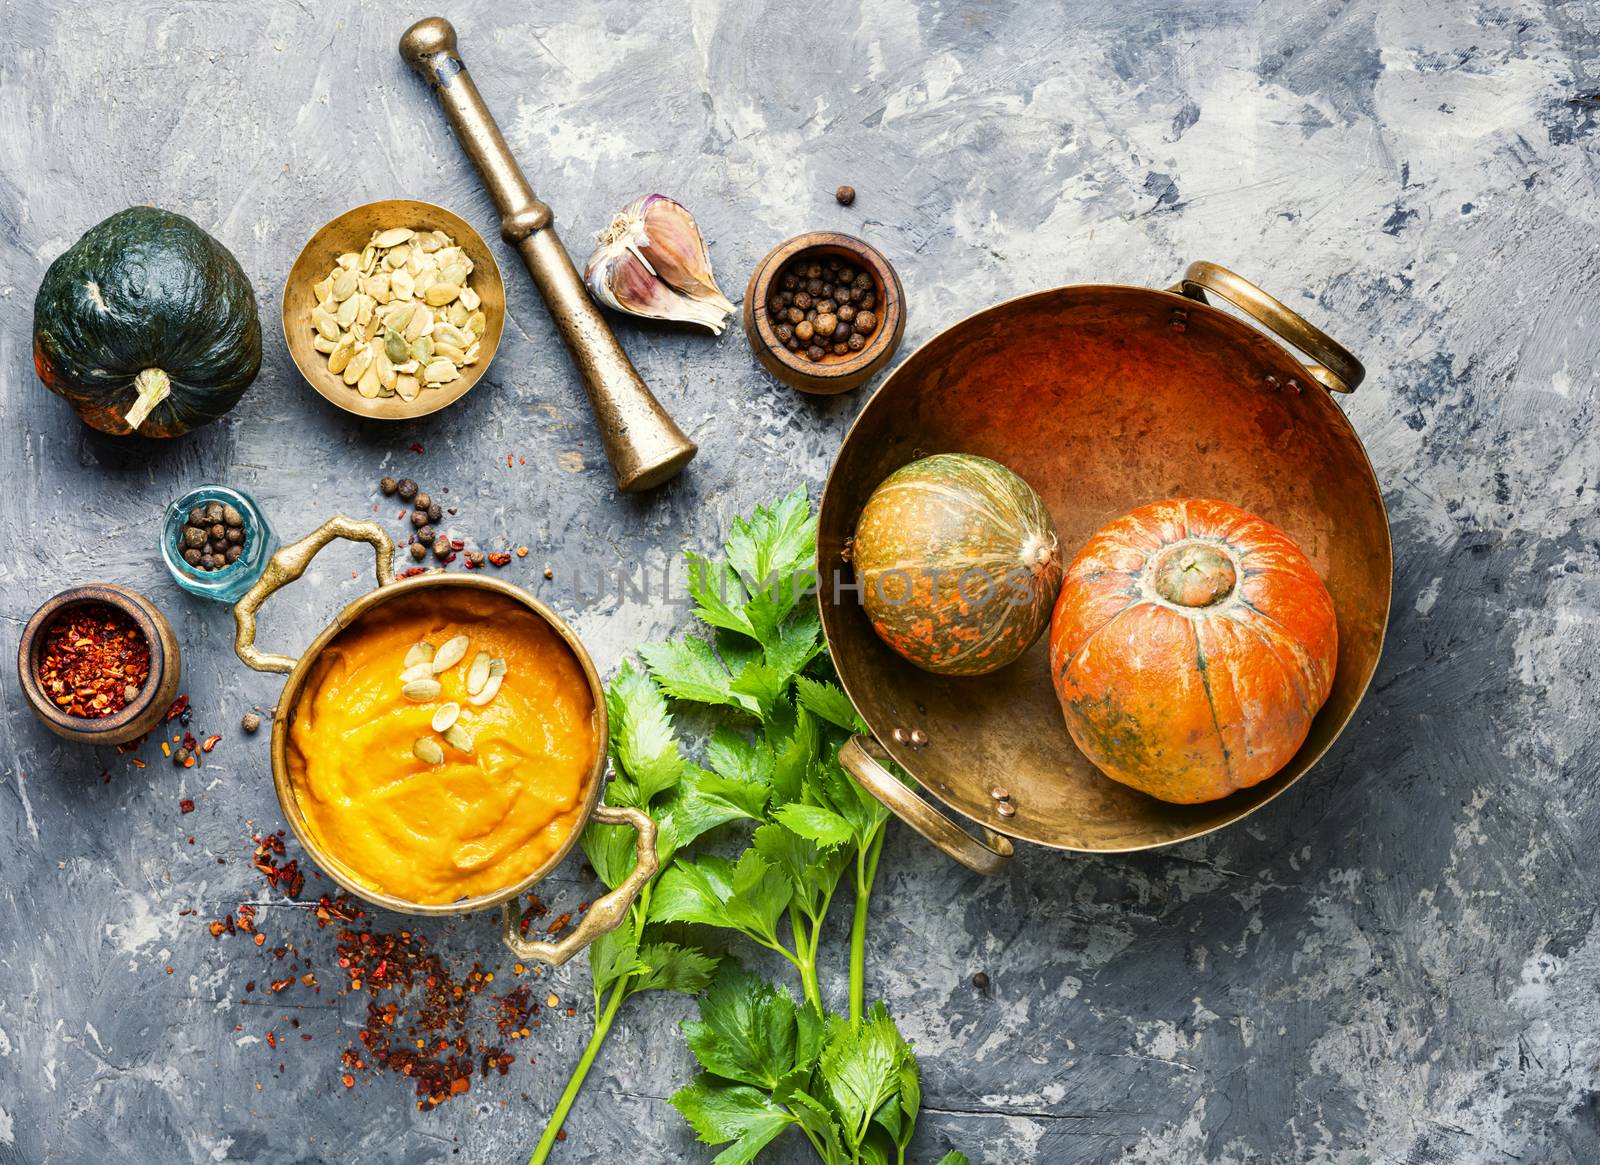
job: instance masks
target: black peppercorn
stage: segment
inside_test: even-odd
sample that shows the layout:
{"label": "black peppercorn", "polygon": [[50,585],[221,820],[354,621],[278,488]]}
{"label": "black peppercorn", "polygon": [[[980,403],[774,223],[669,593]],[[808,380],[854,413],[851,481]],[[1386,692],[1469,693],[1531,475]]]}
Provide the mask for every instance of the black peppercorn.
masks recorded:
{"label": "black peppercorn", "polygon": [[203,505],[202,507],[196,507],[190,510],[187,519],[187,524],[193,526],[205,526],[205,513]]}
{"label": "black peppercorn", "polygon": [[172,761],[175,766],[180,767],[186,767],[194,758],[194,753],[189,749],[185,747],[181,747],[173,751],[172,756]]}
{"label": "black peppercorn", "polygon": [[242,545],[244,538],[244,530],[241,528],[230,528],[227,533],[227,541],[233,545]]}
{"label": "black peppercorn", "polygon": [[806,350],[806,357],[813,362],[821,361],[826,353],[823,348],[817,345],[813,345]]}
{"label": "black peppercorn", "polygon": [[403,479],[397,483],[397,492],[402,499],[408,501],[412,500],[416,495],[418,491],[418,486],[416,482],[410,479]]}
{"label": "black peppercorn", "polygon": [[840,185],[835,192],[836,201],[841,205],[848,206],[854,202],[856,195],[855,187],[848,185]]}
{"label": "black peppercorn", "polygon": [[191,547],[183,550],[183,557],[185,561],[194,566],[199,566],[202,556],[201,551],[195,548]]}
{"label": "black peppercorn", "polygon": [[230,564],[236,561],[242,555],[242,547],[238,545],[232,545],[227,548],[224,557],[226,562]]}
{"label": "black peppercorn", "polygon": [[849,350],[848,344],[844,342],[834,343],[832,348],[833,354],[841,356],[847,354]]}
{"label": "black peppercorn", "polygon": [[857,352],[863,349],[865,345],[865,338],[858,334],[853,334],[848,338],[847,345],[849,350],[853,352]]}
{"label": "black peppercorn", "polygon": [[843,286],[847,287],[851,285],[857,273],[854,268],[846,266],[842,266],[838,274],[838,283]]}
{"label": "black peppercorn", "polygon": [[791,292],[797,289],[799,285],[799,281],[798,277],[792,274],[784,274],[781,279],[781,284],[784,291]]}
{"label": "black peppercorn", "polygon": [[840,321],[847,324],[852,321],[856,313],[855,307],[848,302],[839,306],[835,314]]}
{"label": "black peppercorn", "polygon": [[432,543],[438,535],[434,528],[430,525],[425,525],[417,529],[415,537],[416,542],[425,546]]}
{"label": "black peppercorn", "polygon": [[396,479],[391,476],[384,476],[380,482],[380,490],[384,496],[390,496],[394,494],[398,487],[398,483]]}
{"label": "black peppercorn", "polygon": [[823,337],[832,336],[837,327],[837,318],[830,313],[825,313],[820,311],[813,323],[814,332]]}
{"label": "black peppercorn", "polygon": [[981,992],[986,992],[989,990],[990,982],[989,976],[985,972],[980,970],[973,974],[972,979],[972,984],[974,988]]}
{"label": "black peppercorn", "polygon": [[806,290],[813,298],[820,297],[823,292],[824,282],[819,278],[811,278],[806,285]]}
{"label": "black peppercorn", "polygon": [[220,522],[211,526],[207,533],[210,540],[214,543],[226,543],[227,527]]}
{"label": "black peppercorn", "polygon": [[428,524],[428,515],[426,510],[420,509],[413,511],[410,515],[410,521],[414,527],[420,528]]}
{"label": "black peppercorn", "polygon": [[424,492],[418,492],[413,499],[413,504],[417,510],[426,511],[432,503],[430,495]]}
{"label": "black peppercorn", "polygon": [[812,295],[805,291],[795,294],[793,302],[795,307],[803,310],[811,308],[815,302]]}
{"label": "black peppercorn", "polygon": [[804,270],[803,274],[806,279],[816,279],[820,278],[823,269],[820,264],[814,262],[807,265]]}
{"label": "black peppercorn", "polygon": [[436,523],[442,519],[443,511],[439,503],[433,502],[427,508],[427,514],[430,522]]}
{"label": "black peppercorn", "polygon": [[816,308],[819,315],[826,314],[835,314],[837,309],[837,305],[831,298],[825,298],[817,302]]}
{"label": "black peppercorn", "polygon": [[780,342],[787,344],[794,337],[794,326],[787,323],[782,323],[775,328],[775,332]]}
{"label": "black peppercorn", "polygon": [[216,562],[213,556],[209,552],[201,555],[199,566],[203,571],[210,571],[216,568]]}
{"label": "black peppercorn", "polygon": [[787,312],[787,319],[792,324],[798,325],[801,321],[805,319],[805,313],[800,307],[790,307]]}
{"label": "black peppercorn", "polygon": [[450,554],[452,549],[448,540],[444,535],[439,535],[434,540],[431,547],[432,551],[436,557],[442,560]]}
{"label": "black peppercorn", "polygon": [[866,272],[860,272],[855,278],[853,282],[854,286],[868,292],[873,287],[873,281],[871,275]]}
{"label": "black peppercorn", "polygon": [[809,320],[804,320],[796,325],[794,332],[796,338],[803,343],[811,341],[813,337],[815,329],[813,322]]}
{"label": "black peppercorn", "polygon": [[223,506],[221,502],[214,501],[207,504],[205,508],[205,520],[208,525],[220,523],[223,519]]}
{"label": "black peppercorn", "polygon": [[876,298],[874,293],[868,291],[863,293],[859,301],[857,301],[858,307],[863,310],[869,310],[875,308]]}
{"label": "black peppercorn", "polygon": [[188,548],[199,548],[206,542],[206,534],[203,528],[195,526],[185,526],[182,536],[184,546]]}
{"label": "black peppercorn", "polygon": [[411,544],[409,548],[409,552],[412,559],[419,562],[424,559],[427,553],[428,547],[424,542],[419,541]]}
{"label": "black peppercorn", "polygon": [[236,528],[242,528],[243,524],[243,516],[237,509],[230,505],[224,506],[223,517],[224,524],[229,527]]}
{"label": "black peppercorn", "polygon": [[852,324],[855,332],[864,336],[870,334],[877,326],[876,316],[870,311],[863,311],[858,313]]}

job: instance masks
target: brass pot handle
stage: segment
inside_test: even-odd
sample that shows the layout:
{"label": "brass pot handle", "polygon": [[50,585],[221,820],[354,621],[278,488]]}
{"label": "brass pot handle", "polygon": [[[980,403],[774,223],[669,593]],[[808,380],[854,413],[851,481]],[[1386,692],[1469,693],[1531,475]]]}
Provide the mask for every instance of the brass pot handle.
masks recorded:
{"label": "brass pot handle", "polygon": [[881,745],[869,737],[857,735],[850,738],[839,750],[839,760],[857,781],[901,820],[954,860],[981,874],[994,875],[1002,871],[1013,855],[1014,847],[1009,839],[985,827],[983,839],[974,837],[909,789],[882,765],[872,751],[883,752]]}
{"label": "brass pot handle", "polygon": [[393,558],[394,544],[382,527],[372,521],[357,521],[337,514],[297,542],[282,547],[270,559],[262,575],[234,606],[236,653],[245,664],[257,671],[283,673],[291,672],[298,661],[293,657],[263,653],[255,645],[258,611],[264,601],[279,589],[300,577],[320,550],[336,539],[365,542],[374,547],[376,559],[376,576],[379,587],[394,582]]}
{"label": "brass pot handle", "polygon": [[1312,358],[1314,363],[1303,362],[1306,370],[1329,391],[1353,393],[1365,377],[1365,368],[1355,356],[1331,337],[1256,285],[1226,268],[1212,262],[1196,261],[1189,265],[1180,283],[1173,290],[1202,303],[1208,302],[1206,291],[1214,293],[1254,319],[1290,346]]}
{"label": "brass pot handle", "polygon": [[656,846],[657,824],[646,813],[633,807],[602,804],[596,806],[591,819],[603,824],[632,826],[636,832],[636,866],[620,885],[593,902],[578,924],[570,933],[555,941],[524,939],[520,933],[524,913],[515,899],[503,905],[503,942],[518,958],[538,960],[558,968],[600,937],[617,929],[622,923],[645,885],[658,872],[659,860]]}

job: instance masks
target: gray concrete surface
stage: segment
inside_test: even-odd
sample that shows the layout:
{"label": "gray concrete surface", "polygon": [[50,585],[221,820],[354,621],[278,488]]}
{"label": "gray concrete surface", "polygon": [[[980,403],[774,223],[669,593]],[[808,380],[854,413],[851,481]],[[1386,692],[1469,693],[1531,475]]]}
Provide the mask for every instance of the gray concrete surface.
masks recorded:
{"label": "gray concrete surface", "polygon": [[[526,169],[580,255],[616,206],[651,189],[676,194],[701,216],[725,289],[736,296],[762,252],[796,230],[831,226],[870,237],[899,264],[911,306],[907,347],[996,299],[1065,281],[1167,284],[1195,257],[1222,261],[1280,293],[1364,357],[1371,378],[1345,406],[1369,446],[1394,523],[1395,603],[1387,655],[1357,720],[1313,774],[1244,825],[1164,853],[1091,860],[1031,849],[994,881],[966,875],[897,827],[874,904],[869,976],[921,1050],[928,1102],[915,1160],[958,1145],[983,1162],[1579,1162],[1600,1160],[1600,929],[1596,917],[1595,683],[1600,295],[1597,109],[1568,99],[1600,88],[1600,4],[1592,0],[1140,0],[1110,4],[578,0],[564,5],[453,4],[469,63]],[[38,602],[69,581],[116,580],[147,592],[170,613],[183,641],[196,726],[228,735],[198,771],[61,746],[33,722],[7,672],[0,732],[0,1163],[518,1161],[530,1148],[588,1029],[585,1015],[542,1028],[510,1075],[426,1115],[396,1078],[343,1089],[336,1057],[362,1012],[359,999],[244,996],[269,959],[240,941],[213,942],[203,921],[254,897],[267,928],[328,960],[331,936],[262,886],[247,860],[251,829],[279,827],[264,742],[237,736],[239,713],[274,702],[277,682],[236,662],[227,610],[179,595],[155,554],[161,507],[197,480],[224,480],[252,491],[290,537],[334,511],[370,512],[380,475],[403,472],[453,491],[464,533],[530,545],[512,575],[571,616],[605,670],[685,619],[671,603],[579,599],[595,571],[714,545],[729,517],[801,480],[817,488],[861,395],[815,402],[772,384],[741,340],[620,325],[629,352],[703,450],[685,478],[648,498],[617,497],[564,355],[527,281],[506,261],[514,323],[488,382],[439,418],[393,427],[354,422],[313,395],[294,373],[275,325],[281,279],[305,238],[336,211],[381,196],[432,198],[491,232],[492,211],[433,105],[394,54],[415,5],[141,1],[93,5],[0,3],[0,457],[0,655]],[[226,423],[167,445],[92,436],[32,376],[31,299],[46,265],[94,221],[138,201],[188,213],[232,247],[257,286],[269,343],[262,377]],[[676,996],[632,1004],[574,1116],[558,1161],[706,1160],[664,1098],[687,1077]],[[366,585],[367,564],[343,549],[274,605],[270,637],[292,648]],[[499,958],[490,921],[429,928],[458,967]],[[260,1037],[291,1014],[314,1039],[271,1052]],[[565,998],[584,995],[582,964],[550,977]],[[845,180],[861,192],[850,210],[829,196]]]}

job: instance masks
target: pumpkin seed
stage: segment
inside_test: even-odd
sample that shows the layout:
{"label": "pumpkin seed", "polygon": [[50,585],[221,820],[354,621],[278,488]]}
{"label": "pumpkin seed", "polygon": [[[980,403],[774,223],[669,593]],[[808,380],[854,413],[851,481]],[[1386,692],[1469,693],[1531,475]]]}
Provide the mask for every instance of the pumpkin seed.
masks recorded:
{"label": "pumpkin seed", "polygon": [[354,252],[347,252],[340,255],[337,260],[337,266],[346,270],[353,270],[359,268],[361,260],[360,255]]}
{"label": "pumpkin seed", "polygon": [[410,667],[418,663],[429,662],[433,659],[436,652],[434,646],[426,641],[418,641],[408,651],[403,661],[404,667]]}
{"label": "pumpkin seed", "polygon": [[421,679],[430,679],[434,676],[431,660],[425,659],[408,665],[400,674],[399,679],[402,685]]}
{"label": "pumpkin seed", "polygon": [[465,351],[462,363],[465,367],[475,364],[479,357],[479,345],[474,343]]}
{"label": "pumpkin seed", "polygon": [[330,373],[337,375],[344,371],[355,350],[353,342],[347,336],[339,341],[329,355],[328,366]]}
{"label": "pumpkin seed", "polygon": [[419,305],[415,305],[409,317],[404,332],[406,342],[411,343],[422,337],[431,333],[433,325],[431,312]]}
{"label": "pumpkin seed", "polygon": [[464,347],[470,342],[467,336],[460,331],[458,327],[450,323],[436,323],[433,336],[436,345],[443,343],[458,347]]}
{"label": "pumpkin seed", "polygon": [[468,671],[466,682],[466,690],[469,696],[476,696],[488,681],[491,658],[488,652],[480,651],[474,659]]}
{"label": "pumpkin seed", "polygon": [[423,379],[426,383],[435,385],[448,383],[458,378],[460,374],[457,366],[447,359],[440,359],[429,363],[424,370]]}
{"label": "pumpkin seed", "polygon": [[[380,384],[383,388],[391,390],[395,389],[398,375],[393,363],[389,358],[385,349],[379,345],[374,355],[374,367]],[[379,344],[375,339],[372,343]]]}
{"label": "pumpkin seed", "polygon": [[315,328],[320,335],[327,339],[337,342],[340,337],[340,329],[336,318],[323,309],[319,307],[313,310],[312,318]]}
{"label": "pumpkin seed", "polygon": [[414,742],[413,753],[416,758],[431,766],[441,765],[445,759],[442,747],[434,739],[427,737],[421,737]]}
{"label": "pumpkin seed", "polygon": [[424,293],[425,301],[431,306],[442,306],[449,303],[458,297],[460,292],[460,286],[452,282],[440,282],[430,284]]}
{"label": "pumpkin seed", "polygon": [[349,329],[355,324],[360,306],[360,300],[354,295],[345,299],[339,304],[336,315],[336,320],[340,328]]}
{"label": "pumpkin seed", "polygon": [[333,281],[331,276],[313,285],[313,293],[314,297],[319,303],[331,296],[331,292]]}
{"label": "pumpkin seed", "polygon": [[451,344],[439,343],[435,345],[435,355],[458,365],[463,364],[465,354],[462,349]]}
{"label": "pumpkin seed", "polygon": [[481,298],[477,292],[470,287],[463,287],[460,297],[460,302],[468,312],[475,312],[481,304]]}
{"label": "pumpkin seed", "polygon": [[431,360],[433,352],[433,340],[428,336],[424,335],[417,338],[412,344],[410,350],[413,358],[424,364]]}
{"label": "pumpkin seed", "polygon": [[397,394],[404,400],[408,402],[413,401],[420,395],[420,384],[415,376],[407,374],[397,375],[396,388]]}
{"label": "pumpkin seed", "polygon": [[460,715],[460,704],[455,702],[450,702],[442,705],[434,712],[431,722],[432,729],[437,732],[445,732],[455,724]]}
{"label": "pumpkin seed", "polygon": [[470,732],[461,723],[453,723],[449,728],[443,731],[444,740],[460,752],[471,754],[474,748],[474,741]]}
{"label": "pumpkin seed", "polygon": [[495,658],[490,662],[489,673],[491,678],[503,676],[507,673],[507,661],[503,658]]}
{"label": "pumpkin seed", "polygon": [[404,246],[398,246],[388,251],[384,258],[385,266],[393,270],[404,266],[409,255],[409,248]]}
{"label": "pumpkin seed", "polygon": [[391,293],[396,299],[409,300],[413,298],[415,290],[415,281],[413,275],[408,271],[402,268],[393,272],[390,279]]}
{"label": "pumpkin seed", "polygon": [[397,246],[412,239],[415,233],[412,229],[403,227],[395,227],[375,233],[371,241],[371,245],[377,248],[388,248]]}
{"label": "pumpkin seed", "polygon": [[357,323],[365,327],[373,318],[376,301],[370,296],[359,292],[355,297],[358,304],[357,317]]}
{"label": "pumpkin seed", "polygon": [[469,702],[475,706],[482,706],[488,704],[498,692],[503,682],[503,675],[497,675],[491,677],[479,693],[469,698]]}
{"label": "pumpkin seed", "polygon": [[470,316],[468,309],[458,299],[450,305],[447,312],[448,322],[458,328],[463,327]]}
{"label": "pumpkin seed", "polygon": [[409,350],[402,334],[391,329],[386,334],[384,340],[384,352],[391,362],[396,363],[404,362],[408,356]]}
{"label": "pumpkin seed", "polygon": [[467,329],[480,338],[485,334],[487,327],[486,314],[482,311],[475,311],[469,318],[466,325]]}
{"label": "pumpkin seed", "polygon": [[379,273],[369,277],[363,281],[362,289],[364,293],[370,296],[379,304],[387,304],[390,299],[390,283],[389,276],[385,273]]}
{"label": "pumpkin seed", "polygon": [[407,700],[419,703],[427,703],[437,698],[442,690],[442,686],[437,679],[414,679],[403,686],[402,693]]}
{"label": "pumpkin seed", "polygon": [[369,244],[361,253],[361,270],[365,273],[369,273],[374,269],[377,259],[376,249]]}
{"label": "pumpkin seed", "polygon": [[319,333],[313,339],[312,344],[314,349],[319,352],[326,354],[331,354],[337,346],[336,343],[325,338]]}
{"label": "pumpkin seed", "polygon": [[352,386],[356,385],[371,363],[371,350],[363,347],[357,350],[344,370],[342,378],[345,384]]}
{"label": "pumpkin seed", "polygon": [[332,292],[333,298],[341,303],[350,298],[357,290],[360,282],[358,274],[353,270],[345,269],[333,281]]}
{"label": "pumpkin seed", "polygon": [[442,245],[439,238],[439,232],[434,232],[430,234],[418,237],[416,244],[424,253],[430,253],[439,250]]}
{"label": "pumpkin seed", "polygon": [[369,366],[357,381],[357,390],[363,398],[371,399],[377,397],[381,389],[381,384],[376,369],[370,366],[369,360]]}
{"label": "pumpkin seed", "polygon": [[452,262],[447,265],[441,266],[439,279],[444,283],[459,286],[465,283],[467,275],[466,265],[461,262]]}
{"label": "pumpkin seed", "polygon": [[432,670],[436,675],[454,666],[463,658],[470,644],[469,636],[463,634],[455,636],[439,647],[438,651],[432,662]]}

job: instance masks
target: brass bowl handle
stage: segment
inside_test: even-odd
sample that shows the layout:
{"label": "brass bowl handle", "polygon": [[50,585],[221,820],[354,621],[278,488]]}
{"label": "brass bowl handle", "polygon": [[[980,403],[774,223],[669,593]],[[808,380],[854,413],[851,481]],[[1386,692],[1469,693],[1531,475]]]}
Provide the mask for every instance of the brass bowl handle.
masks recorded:
{"label": "brass bowl handle", "polygon": [[1253,283],[1215,263],[1196,261],[1189,265],[1179,285],[1171,289],[1202,303],[1208,302],[1206,291],[1212,292],[1253,318],[1290,346],[1311,357],[1314,363],[1304,363],[1305,369],[1329,391],[1353,393],[1365,377],[1365,369],[1358,359],[1330,336]]}
{"label": "brass bowl handle", "polygon": [[234,606],[236,653],[245,664],[257,671],[283,673],[291,672],[297,662],[295,657],[262,653],[255,645],[258,611],[264,601],[279,589],[300,577],[320,550],[338,538],[369,543],[375,550],[377,584],[382,587],[394,581],[393,559],[394,544],[382,527],[372,521],[357,521],[337,514],[298,541],[283,547],[271,557],[262,575]]}
{"label": "brass bowl handle", "polygon": [[882,765],[872,752],[883,750],[871,737],[856,735],[840,748],[839,760],[857,781],[901,820],[950,857],[978,873],[992,875],[1000,873],[1013,855],[1014,847],[1009,839],[985,827],[983,840],[971,835],[910,790]]}
{"label": "brass bowl handle", "polygon": [[658,872],[659,860],[656,845],[657,826],[654,820],[638,808],[598,804],[593,812],[592,820],[611,825],[630,825],[636,830],[636,866],[620,885],[593,902],[572,931],[558,940],[527,940],[520,935],[524,912],[515,900],[503,904],[503,937],[505,945],[519,958],[537,960],[558,968],[600,937],[617,929],[622,923],[645,885]]}

